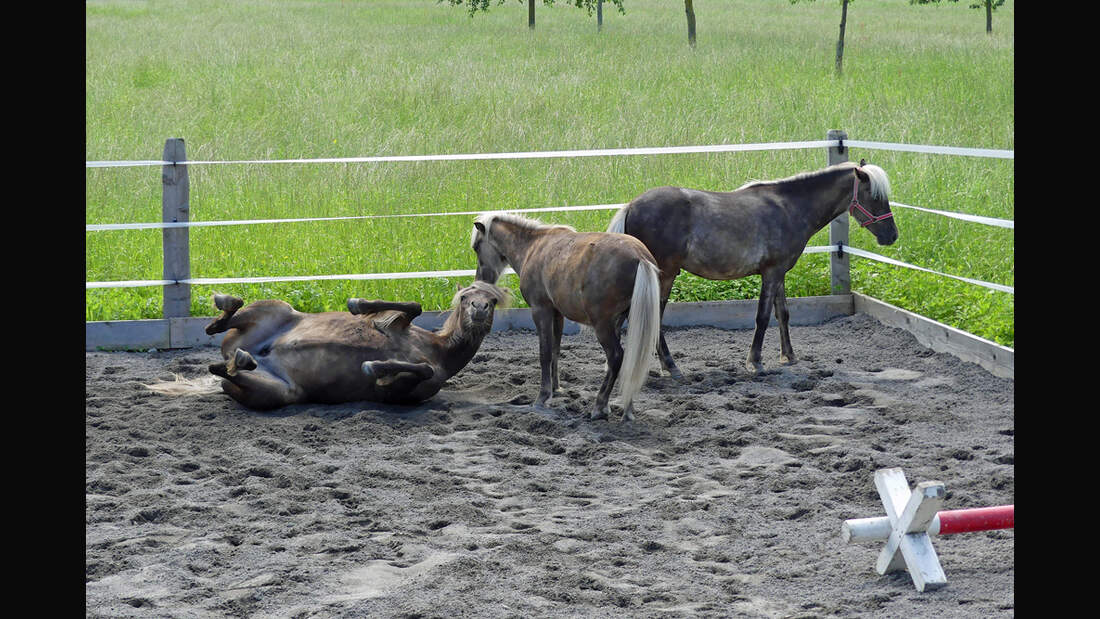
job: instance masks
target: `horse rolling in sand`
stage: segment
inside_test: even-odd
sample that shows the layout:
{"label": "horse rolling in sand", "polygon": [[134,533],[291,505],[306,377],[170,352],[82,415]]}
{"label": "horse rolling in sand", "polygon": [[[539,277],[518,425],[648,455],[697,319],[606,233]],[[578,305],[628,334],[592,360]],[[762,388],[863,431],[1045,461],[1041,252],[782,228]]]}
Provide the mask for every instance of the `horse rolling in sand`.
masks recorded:
{"label": "horse rolling in sand", "polygon": [[[488,213],[475,219],[471,240],[478,262],[476,279],[495,283],[507,264],[519,275],[521,293],[530,306],[538,335],[542,385],[534,405],[537,411],[548,411],[546,404],[558,387],[558,361],[564,318],[592,327],[607,358],[606,372],[591,414],[592,419],[606,419],[610,411],[608,401],[615,382],[619,377],[624,421],[634,420],[633,399],[644,383],[649,369],[649,360],[655,351],[660,325],[657,264],[652,255],[638,239],[627,235],[599,232],[579,233],[569,226],[546,224],[514,214]],[[619,336],[624,320],[629,322],[624,347]]]}
{"label": "horse rolling in sand", "polygon": [[[882,168],[861,161],[859,165],[848,162],[778,180],[749,182],[733,192],[716,192],[674,187],[660,187],[644,192],[616,213],[606,230],[640,238],[656,259],[660,270],[661,317],[674,281],[682,269],[709,280],[730,280],[760,273],[762,280],[754,335],[745,365],[751,374],[762,370],[761,347],[773,308],[780,330],[782,364],[792,364],[797,361],[790,342],[785,292],[785,274],[795,265],[810,238],[846,210],[874,235],[880,245],[890,245],[899,238],[889,205],[890,184]],[[674,378],[684,378],[669,353],[662,329],[658,354],[662,365]]]}
{"label": "horse rolling in sand", "polygon": [[[281,300],[260,300],[243,307],[242,299],[228,295],[214,295],[214,304],[222,313],[205,328],[208,335],[226,332],[220,348],[224,361],[209,365],[209,371],[221,379],[221,390],[245,406],[257,410],[269,410],[292,404],[312,402],[329,404],[363,400],[411,405],[434,396],[445,382],[468,364],[491,329],[496,304],[509,301],[510,293],[487,282],[476,282],[455,292],[450,313],[440,330],[431,332],[410,323],[421,311],[420,304],[358,299],[348,299],[349,312],[303,313]],[[149,386],[160,393],[187,393],[186,380]]]}

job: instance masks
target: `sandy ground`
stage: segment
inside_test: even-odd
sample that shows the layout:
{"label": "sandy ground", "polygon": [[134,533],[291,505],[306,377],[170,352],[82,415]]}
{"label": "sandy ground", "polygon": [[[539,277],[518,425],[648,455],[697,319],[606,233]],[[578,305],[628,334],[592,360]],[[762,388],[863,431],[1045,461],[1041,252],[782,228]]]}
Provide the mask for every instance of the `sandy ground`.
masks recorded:
{"label": "sandy ground", "polygon": [[885,515],[872,479],[875,469],[901,466],[911,483],[940,479],[947,487],[945,510],[1014,503],[1014,383],[918,344],[911,335],[860,315],[791,330],[799,364],[779,367],[776,328],[767,332],[764,373],[750,377],[741,366],[752,332],[689,327],[669,331],[669,343],[689,381],[653,376],[636,401],[636,422],[587,420],[605,359],[590,333],[564,337],[561,365],[562,395],[552,400],[554,415],[537,414],[529,405],[538,390],[537,340],[531,331],[491,333],[473,361],[432,400],[420,406],[298,405],[270,414],[251,413],[222,394],[180,400],[151,393],[142,385],[179,374],[198,378],[218,356],[215,348],[145,353],[86,353],[86,615],[100,617],[545,617],[1014,617],[1014,531],[1005,530],[940,537],[933,541],[949,583],[937,592],[917,593],[906,571],[881,577],[873,571],[880,544],[844,545],[839,534],[844,519]]}

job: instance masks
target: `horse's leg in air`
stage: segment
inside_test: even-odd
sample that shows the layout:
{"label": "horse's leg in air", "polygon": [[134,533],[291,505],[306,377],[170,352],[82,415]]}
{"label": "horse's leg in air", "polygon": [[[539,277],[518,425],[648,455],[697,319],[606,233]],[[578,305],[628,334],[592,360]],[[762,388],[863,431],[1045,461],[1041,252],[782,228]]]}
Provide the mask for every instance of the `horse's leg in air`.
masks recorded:
{"label": "horse's leg in air", "polygon": [[361,367],[368,380],[379,382],[403,373],[410,373],[416,376],[419,381],[427,380],[433,377],[435,372],[433,367],[427,363],[417,363],[398,361],[381,360],[364,362]]}
{"label": "horse's leg in air", "polygon": [[745,366],[748,371],[754,374],[763,370],[761,359],[761,349],[765,333],[769,323],[776,292],[776,280],[765,275],[762,278],[761,290],[756,317],[756,323],[752,342]]}
{"label": "horse's leg in air", "polygon": [[782,277],[777,285],[774,300],[774,312],[780,329],[781,349],[780,360],[782,364],[789,365],[796,363],[797,359],[793,351],[790,339],[789,330],[789,314],[785,300],[785,282]]}
{"label": "horse's leg in air", "polygon": [[239,364],[231,374],[229,365],[234,363],[234,360],[216,363],[209,366],[210,372],[222,378],[221,386],[225,393],[246,407],[257,410],[268,410],[300,402],[302,393],[297,389],[264,371],[257,372],[241,371]]}
{"label": "horse's leg in air", "polygon": [[[619,333],[625,317],[624,315],[614,321],[594,326],[597,339],[601,345],[607,358],[605,377],[597,395],[591,419],[608,419],[610,394],[619,374],[623,360],[623,349],[621,345]],[[624,410],[623,421],[633,420],[633,414],[632,410]],[[636,328],[632,324],[630,328]]]}
{"label": "horse's leg in air", "polygon": [[679,273],[680,268],[670,269],[673,273],[670,278],[666,273],[666,269],[662,269],[660,276],[660,311],[661,323],[658,345],[658,357],[663,368],[675,379],[683,381],[684,375],[674,361],[666,343],[663,324],[663,317],[674,280]]}
{"label": "horse's leg in air", "polygon": [[[251,354],[242,348],[236,348],[232,356],[227,356],[227,360],[210,366],[210,372],[220,376],[235,376],[241,371],[248,371],[253,370],[257,367],[257,363]],[[215,365],[220,368],[224,368],[225,374],[221,374],[214,371]]]}
{"label": "horse's leg in air", "polygon": [[545,403],[553,396],[553,382],[552,377],[554,361],[554,330],[556,317],[559,313],[552,307],[541,306],[532,308],[532,317],[535,324],[539,343],[539,355],[541,376],[539,393],[533,407],[538,411],[547,412],[551,411]]}
{"label": "horse's leg in air", "polygon": [[349,298],[347,304],[350,313],[358,315],[372,313],[389,310],[394,310],[404,312],[411,321],[422,313],[422,309],[420,304],[415,302],[396,302],[377,300],[370,300],[359,298]]}
{"label": "horse's leg in air", "polygon": [[226,331],[230,320],[233,316],[243,305],[243,300],[237,297],[225,294],[216,294],[214,297],[214,303],[216,308],[223,312],[206,326],[205,331],[208,335],[212,335]]}

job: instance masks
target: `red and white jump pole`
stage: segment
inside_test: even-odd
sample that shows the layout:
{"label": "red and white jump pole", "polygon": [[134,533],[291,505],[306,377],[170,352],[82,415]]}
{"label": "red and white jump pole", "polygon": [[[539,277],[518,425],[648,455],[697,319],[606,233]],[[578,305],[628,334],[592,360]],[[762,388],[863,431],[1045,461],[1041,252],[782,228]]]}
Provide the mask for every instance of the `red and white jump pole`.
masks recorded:
{"label": "red and white jump pole", "polygon": [[931,542],[932,536],[1010,528],[1014,528],[1014,505],[969,509],[940,511],[945,493],[943,482],[936,481],[922,482],[911,492],[903,472],[896,468],[876,470],[875,483],[888,516],[845,520],[842,529],[842,538],[847,543],[878,540],[887,540],[876,564],[876,571],[881,574],[907,568],[918,591],[940,588],[946,585],[946,579]]}
{"label": "red and white jump pole", "polygon": [[[926,533],[931,536],[1014,528],[1014,505],[941,511],[935,515]],[[888,516],[846,520],[842,526],[842,538],[847,543],[853,543],[888,539],[892,530]]]}

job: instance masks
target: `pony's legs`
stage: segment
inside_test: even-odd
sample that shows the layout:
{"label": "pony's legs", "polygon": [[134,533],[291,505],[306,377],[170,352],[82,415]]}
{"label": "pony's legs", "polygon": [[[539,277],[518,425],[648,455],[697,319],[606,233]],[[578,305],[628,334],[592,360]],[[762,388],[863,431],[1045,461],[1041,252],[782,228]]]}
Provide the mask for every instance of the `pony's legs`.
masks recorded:
{"label": "pony's legs", "polygon": [[[619,317],[616,321],[595,326],[595,334],[607,357],[606,371],[603,383],[597,395],[591,419],[607,419],[609,412],[609,401],[611,392],[620,371],[623,360],[623,349],[620,341],[619,332],[625,317]],[[623,422],[634,419],[632,405],[623,411]]]}
{"label": "pony's legs", "polygon": [[415,302],[396,302],[377,300],[370,300],[359,298],[349,298],[347,304],[350,313],[355,314],[365,314],[389,310],[396,310],[405,313],[411,321],[422,313],[422,309],[420,304]]}
{"label": "pony's legs", "polygon": [[362,370],[369,380],[380,382],[384,384],[387,378],[391,378],[401,373],[410,373],[416,376],[419,381],[428,380],[434,376],[434,369],[429,363],[417,363],[397,361],[367,361],[362,364]]}
{"label": "pony's legs", "polygon": [[796,363],[797,359],[793,352],[789,332],[789,314],[785,300],[785,280],[781,278],[776,288],[774,300],[774,312],[780,329],[781,349],[780,360],[782,364],[790,365]]}
{"label": "pony's legs", "polygon": [[209,365],[210,372],[222,378],[221,386],[225,393],[246,407],[257,410],[269,410],[300,402],[302,395],[299,390],[265,372],[229,372],[229,361]]}
{"label": "pony's legs", "polygon": [[559,313],[552,307],[538,307],[532,309],[532,317],[537,330],[539,345],[539,354],[541,374],[540,390],[534,405],[535,410],[547,411],[546,401],[553,395],[553,373],[555,358],[554,331],[556,318]]}
{"label": "pony's legs", "polygon": [[395,397],[409,394],[423,382],[432,378],[435,373],[434,369],[429,363],[416,363],[385,360],[387,361],[372,361],[364,362],[361,367],[367,380],[377,389],[385,392],[388,396]]}
{"label": "pony's legs", "polygon": [[560,355],[560,346],[563,333],[564,317],[562,314],[555,312],[553,323],[553,343],[551,372],[552,386],[552,393],[556,394],[559,390],[558,369],[558,363]]}
{"label": "pony's legs", "polygon": [[770,321],[770,317],[776,294],[776,282],[774,277],[769,277],[765,275],[762,279],[761,292],[756,317],[756,323],[752,342],[745,366],[748,371],[754,374],[763,370],[761,359],[761,349],[766,330]]}
{"label": "pony's legs", "polygon": [[[660,314],[662,323],[658,343],[658,357],[662,367],[675,379],[682,381],[684,380],[683,374],[674,361],[666,343],[663,324],[663,317],[674,280],[679,273],[679,268],[661,269],[660,280]],[[673,271],[670,278],[665,271]]]}
{"label": "pony's legs", "polygon": [[212,335],[226,331],[230,320],[233,316],[243,305],[243,300],[234,296],[223,294],[216,294],[214,297],[214,303],[216,308],[223,312],[206,326],[205,331],[208,335]]}

